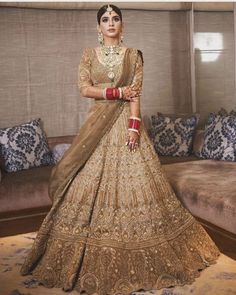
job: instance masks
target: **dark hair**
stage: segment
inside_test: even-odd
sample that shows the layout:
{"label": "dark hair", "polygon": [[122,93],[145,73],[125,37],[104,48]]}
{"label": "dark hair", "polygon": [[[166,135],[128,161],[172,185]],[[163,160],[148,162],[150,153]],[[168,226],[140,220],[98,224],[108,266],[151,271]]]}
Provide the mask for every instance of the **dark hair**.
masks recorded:
{"label": "dark hair", "polygon": [[[103,6],[98,10],[97,15],[97,21],[100,26],[100,21],[103,14],[106,13],[108,6],[109,5],[105,5]],[[112,8],[119,16],[122,22],[122,14],[120,9],[116,6],[112,4],[109,4]]]}

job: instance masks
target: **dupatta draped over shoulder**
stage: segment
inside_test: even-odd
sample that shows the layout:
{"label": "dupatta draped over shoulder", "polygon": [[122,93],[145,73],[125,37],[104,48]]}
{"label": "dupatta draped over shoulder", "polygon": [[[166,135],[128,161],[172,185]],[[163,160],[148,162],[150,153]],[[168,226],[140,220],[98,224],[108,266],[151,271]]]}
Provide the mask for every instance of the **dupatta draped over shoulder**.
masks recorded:
{"label": "dupatta draped over shoulder", "polygon": [[[116,100],[112,101],[106,100],[99,100],[90,108],[88,118],[73,141],[71,147],[66,152],[62,158],[53,169],[51,175],[49,183],[49,195],[55,205],[63,196],[71,182],[93,152],[102,137],[112,126],[124,108],[124,104],[128,102],[124,100]],[[138,63],[137,62],[143,56],[139,50],[132,48],[127,48],[124,55],[122,70],[120,77],[113,87],[119,87],[131,85],[137,77],[135,79],[135,71]],[[84,62],[90,64],[89,56],[87,56],[86,51],[92,49],[85,49],[85,51],[81,62]],[[80,68],[79,75],[84,75],[83,71],[89,75],[89,66],[82,69],[82,65],[80,62]]]}

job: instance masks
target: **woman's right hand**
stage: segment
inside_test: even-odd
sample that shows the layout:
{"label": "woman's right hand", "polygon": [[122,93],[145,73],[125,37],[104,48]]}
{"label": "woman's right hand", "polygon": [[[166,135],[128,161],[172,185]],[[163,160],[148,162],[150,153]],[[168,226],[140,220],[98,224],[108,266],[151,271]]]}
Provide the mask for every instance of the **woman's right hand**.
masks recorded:
{"label": "woman's right hand", "polygon": [[122,99],[123,99],[131,101],[137,101],[137,99],[141,94],[139,90],[140,89],[135,89],[134,87],[130,86],[124,86],[123,88],[122,86],[122,92],[123,94]]}

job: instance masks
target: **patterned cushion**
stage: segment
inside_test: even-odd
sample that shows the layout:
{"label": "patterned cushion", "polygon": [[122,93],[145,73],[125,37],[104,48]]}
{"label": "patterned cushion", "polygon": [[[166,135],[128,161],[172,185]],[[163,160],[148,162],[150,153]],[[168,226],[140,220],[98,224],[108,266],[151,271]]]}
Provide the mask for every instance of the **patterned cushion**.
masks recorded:
{"label": "patterned cushion", "polygon": [[220,111],[217,113],[210,113],[207,120],[204,133],[204,143],[202,149],[200,153],[200,157],[206,159],[212,159],[221,160],[236,161],[236,154],[235,150],[236,144],[236,112],[232,111],[228,114]]}
{"label": "patterned cushion", "polygon": [[158,155],[169,156],[187,156],[191,154],[192,148],[193,137],[197,124],[199,120],[199,114],[189,114],[186,116],[179,117],[167,115],[158,112],[157,115],[152,115],[151,120],[152,122],[150,132],[151,139],[153,140],[155,149]]}
{"label": "patterned cushion", "polygon": [[54,162],[55,164],[60,161],[66,151],[71,145],[72,144],[65,143],[61,143],[63,144],[58,144],[55,146],[54,147],[52,151]]}
{"label": "patterned cushion", "polygon": [[31,167],[37,167],[43,165],[48,165],[53,164],[53,160],[52,155],[49,149],[45,133],[41,127],[41,119],[35,119],[30,122],[17,126],[9,128],[0,129],[0,136],[1,152],[3,157],[5,161],[5,171],[10,172],[17,171],[30,168]]}
{"label": "patterned cushion", "polygon": [[204,142],[204,130],[202,129],[197,129],[194,135],[193,144],[193,155],[198,156],[196,157],[200,157],[200,155]]}

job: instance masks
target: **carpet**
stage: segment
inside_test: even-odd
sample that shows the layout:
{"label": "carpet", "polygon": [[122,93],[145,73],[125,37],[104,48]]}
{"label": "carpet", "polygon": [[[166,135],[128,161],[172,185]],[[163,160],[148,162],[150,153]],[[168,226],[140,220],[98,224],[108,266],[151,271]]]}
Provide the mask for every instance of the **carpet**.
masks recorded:
{"label": "carpet", "polygon": [[[7,237],[0,238],[0,295],[54,295],[67,294],[58,288],[46,288],[39,284],[30,276],[21,276],[19,270],[24,260],[24,258],[31,247],[36,235],[35,231],[34,233],[30,233]],[[187,285],[179,287],[160,289],[162,290],[152,290],[144,292],[136,292],[131,294],[140,295],[189,295],[187,294],[196,295],[236,295],[236,261],[230,258],[225,255],[221,254],[216,264],[202,271],[200,277],[196,279],[192,285]],[[79,293],[73,290],[69,295],[78,295]]]}

